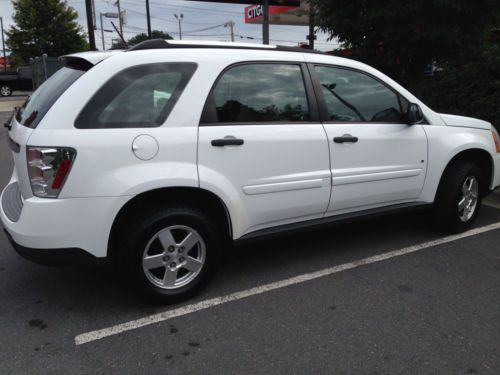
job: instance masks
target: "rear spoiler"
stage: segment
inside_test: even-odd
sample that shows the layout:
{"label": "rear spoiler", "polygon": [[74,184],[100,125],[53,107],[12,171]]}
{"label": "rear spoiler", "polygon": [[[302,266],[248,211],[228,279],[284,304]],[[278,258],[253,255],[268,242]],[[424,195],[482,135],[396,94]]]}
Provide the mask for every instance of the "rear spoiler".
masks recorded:
{"label": "rear spoiler", "polygon": [[61,59],[64,65],[64,66],[69,68],[83,71],[87,71],[93,67],[94,65],[88,61],[84,59],[78,57],[66,56],[65,56],[61,58]]}
{"label": "rear spoiler", "polygon": [[120,50],[113,50],[111,51],[106,51],[102,52],[94,51],[85,52],[62,56],[61,59],[65,67],[86,71],[90,69],[94,66],[107,58],[119,53],[124,52]]}

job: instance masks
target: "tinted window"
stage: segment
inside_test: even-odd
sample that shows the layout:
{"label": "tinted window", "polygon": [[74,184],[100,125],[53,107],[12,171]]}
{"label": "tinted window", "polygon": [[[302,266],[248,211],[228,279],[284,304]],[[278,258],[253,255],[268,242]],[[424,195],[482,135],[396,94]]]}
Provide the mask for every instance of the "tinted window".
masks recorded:
{"label": "tinted window", "polygon": [[78,117],[75,124],[76,128],[117,128],[150,127],[160,126],[167,118],[195,70],[197,65],[193,63],[164,63],[143,65],[127,69],[119,73],[109,80],[94,96],[87,104]]}
{"label": "tinted window", "polygon": [[23,125],[28,127],[35,128],[54,103],[77,79],[85,73],[85,71],[64,67],[59,70],[46,81],[33,93],[19,110],[16,115],[16,120]]}
{"label": "tinted window", "polygon": [[333,121],[358,122],[370,122],[397,123],[401,122],[401,110],[398,95],[380,82],[369,76],[358,72],[345,69],[317,66],[315,69],[320,82],[327,107],[329,119]]}
{"label": "tinted window", "polygon": [[258,122],[268,123],[273,122],[285,122],[308,121],[310,117],[308,103],[302,73],[300,65],[272,64],[247,64],[234,67],[225,72],[216,85],[207,104],[206,110],[213,116],[201,122],[235,123]]}

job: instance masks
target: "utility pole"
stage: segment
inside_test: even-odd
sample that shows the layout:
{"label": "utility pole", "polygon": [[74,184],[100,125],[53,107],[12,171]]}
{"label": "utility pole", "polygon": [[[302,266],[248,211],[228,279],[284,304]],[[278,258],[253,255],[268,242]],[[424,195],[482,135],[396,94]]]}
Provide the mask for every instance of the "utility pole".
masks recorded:
{"label": "utility pole", "polygon": [[4,71],[7,72],[7,64],[5,48],[4,35],[3,23],[3,19],[4,18],[0,17],[0,23],[2,38],[2,43],[4,62]]}
{"label": "utility pole", "polygon": [[150,13],[149,0],[146,0],[146,8],[147,22],[148,38],[151,39],[152,37],[151,26]]}
{"label": "utility pole", "polygon": [[181,26],[181,22],[183,18],[184,17],[182,13],[180,15],[176,14],[174,14],[175,18],[178,20],[179,30],[179,39],[182,40],[182,33]]}
{"label": "utility pole", "polygon": [[125,46],[125,48],[128,48],[128,45],[125,39],[124,38],[123,34],[121,34],[119,30],[113,22],[111,20],[111,23],[113,27],[119,36],[121,40]]}
{"label": "utility pole", "polygon": [[262,0],[263,16],[263,44],[268,45],[269,43],[269,0]]}
{"label": "utility pole", "polygon": [[309,49],[314,50],[314,41],[316,40],[315,29],[315,22],[314,11],[311,7],[309,18],[309,35],[307,35],[307,38],[309,42]]}
{"label": "utility pole", "polygon": [[96,50],[95,38],[94,31],[94,25],[92,13],[92,0],[85,0],[86,10],[87,19],[88,33],[89,42],[90,50]]}
{"label": "utility pole", "polygon": [[234,31],[235,22],[233,21],[229,21],[224,24],[224,27],[229,27],[230,29],[231,42],[235,42]]}
{"label": "utility pole", "polygon": [[117,6],[119,18],[119,28],[121,37],[123,40],[123,30],[122,19],[122,15],[120,5],[120,0],[117,0],[115,4]]}

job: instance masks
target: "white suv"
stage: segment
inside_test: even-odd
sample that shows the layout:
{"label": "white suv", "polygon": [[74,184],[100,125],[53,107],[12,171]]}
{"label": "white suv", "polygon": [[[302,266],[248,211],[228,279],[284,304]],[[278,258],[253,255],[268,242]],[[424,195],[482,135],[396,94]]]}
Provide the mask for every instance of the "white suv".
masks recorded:
{"label": "white suv", "polygon": [[436,113],[394,81],[378,71],[359,62],[298,49],[271,46],[150,40],[127,51],[81,53],[64,57],[65,65],[30,97],[8,125],[8,139],[15,163],[12,179],[2,193],[0,215],[8,237],[20,255],[41,263],[81,262],[90,257],[114,259],[144,294],[165,302],[189,296],[206,283],[223,248],[235,242],[306,229],[368,215],[432,205],[438,221],[450,232],[465,231],[477,216],[482,197],[500,183],[500,148],[498,135],[490,123],[475,119]]}

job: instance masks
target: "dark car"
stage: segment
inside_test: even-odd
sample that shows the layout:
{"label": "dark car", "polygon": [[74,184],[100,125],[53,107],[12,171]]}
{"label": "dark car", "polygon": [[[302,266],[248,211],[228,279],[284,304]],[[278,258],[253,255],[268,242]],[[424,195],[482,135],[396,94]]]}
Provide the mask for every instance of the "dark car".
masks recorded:
{"label": "dark car", "polygon": [[27,66],[28,67],[19,67],[17,73],[8,73],[0,74],[0,95],[5,97],[11,95],[14,90],[30,91],[33,90],[32,72],[31,67]]}

